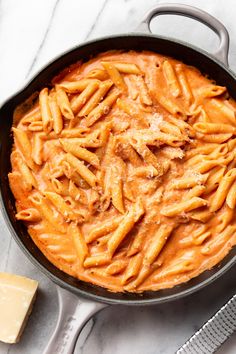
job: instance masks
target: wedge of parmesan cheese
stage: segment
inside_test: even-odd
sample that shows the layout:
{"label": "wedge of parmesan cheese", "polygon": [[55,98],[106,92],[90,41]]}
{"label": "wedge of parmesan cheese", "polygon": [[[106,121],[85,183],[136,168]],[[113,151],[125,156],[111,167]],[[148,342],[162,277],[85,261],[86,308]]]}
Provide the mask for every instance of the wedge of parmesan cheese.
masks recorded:
{"label": "wedge of parmesan cheese", "polygon": [[34,302],[38,285],[38,282],[24,277],[12,274],[4,273],[0,273],[0,341],[7,343],[14,343],[18,342],[25,326],[28,318],[31,312],[33,303]]}

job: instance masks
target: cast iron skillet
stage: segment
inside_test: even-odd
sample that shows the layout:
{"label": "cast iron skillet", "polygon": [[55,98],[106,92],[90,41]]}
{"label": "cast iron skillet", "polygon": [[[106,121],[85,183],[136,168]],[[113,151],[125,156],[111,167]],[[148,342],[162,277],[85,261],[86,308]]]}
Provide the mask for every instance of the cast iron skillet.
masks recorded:
{"label": "cast iron skillet", "polygon": [[[228,69],[228,60],[229,38],[227,30],[220,22],[210,15],[196,8],[179,4],[161,4],[150,10],[147,14],[137,30],[138,34],[134,33],[109,37],[91,41],[79,46],[64,54],[52,62],[42,70],[19,92],[6,101],[0,109],[0,140],[1,144],[0,159],[1,174],[0,178],[1,204],[6,222],[15,240],[31,261],[51,279],[58,285],[60,313],[56,329],[44,353],[72,353],[76,338],[83,326],[92,315],[108,304],[141,305],[148,305],[157,304],[173,300],[190,294],[200,289],[215,280],[233,265],[236,261],[236,246],[230,253],[218,266],[185,283],[170,289],[162,290],[155,292],[144,292],[143,294],[113,293],[94,285],[80,281],[62,272],[48,261],[35,245],[28,234],[24,224],[15,220],[15,202],[9,187],[7,175],[10,170],[10,155],[12,143],[11,129],[13,112],[17,105],[21,103],[33,93],[48,84],[53,77],[66,67],[80,59],[86,60],[100,52],[113,49],[136,50],[151,50],[174,58],[196,67],[217,81],[217,84],[227,86],[230,94],[236,100],[236,76]],[[152,18],[162,14],[175,14],[190,17],[205,24],[217,34],[220,40],[219,49],[214,56],[183,42],[162,37],[151,34],[149,26]],[[61,287],[70,291],[62,290]]]}

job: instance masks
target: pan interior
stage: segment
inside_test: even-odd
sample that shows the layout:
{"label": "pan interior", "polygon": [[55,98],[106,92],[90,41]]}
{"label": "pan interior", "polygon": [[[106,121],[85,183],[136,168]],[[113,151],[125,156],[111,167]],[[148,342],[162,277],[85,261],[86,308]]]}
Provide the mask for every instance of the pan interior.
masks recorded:
{"label": "pan interior", "polygon": [[236,260],[236,247],[225,257],[221,264],[191,280],[188,282],[169,289],[160,290],[156,292],[145,292],[141,294],[129,293],[113,293],[100,287],[84,282],[78,280],[62,272],[49,262],[34,244],[23,223],[16,221],[14,216],[15,212],[15,201],[9,187],[7,175],[10,170],[10,155],[12,143],[12,137],[10,133],[12,122],[13,113],[16,106],[24,101],[33,93],[50,84],[51,79],[66,67],[82,59],[86,61],[97,54],[101,52],[113,49],[128,50],[150,50],[161,54],[170,56],[185,63],[196,67],[203,73],[214,79],[220,85],[226,86],[231,96],[236,100],[236,83],[235,78],[231,72],[225,68],[218,62],[202,52],[191,46],[161,37],[140,35],[130,35],[105,38],[97,41],[93,41],[78,47],[64,54],[46,67],[20,92],[14,96],[4,104],[0,110],[0,139],[1,143],[0,164],[1,168],[0,183],[3,211],[6,220],[15,239],[31,260],[48,276],[59,285],[77,294],[108,303],[120,303],[133,305],[150,304],[165,302],[176,299],[194,292],[216,279],[234,264]]}

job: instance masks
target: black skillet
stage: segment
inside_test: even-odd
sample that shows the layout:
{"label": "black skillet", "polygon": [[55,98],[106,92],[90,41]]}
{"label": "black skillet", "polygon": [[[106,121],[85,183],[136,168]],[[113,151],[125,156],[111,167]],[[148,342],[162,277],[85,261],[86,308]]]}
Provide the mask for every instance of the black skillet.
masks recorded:
{"label": "black skillet", "polygon": [[[9,187],[7,175],[10,170],[10,155],[12,143],[11,130],[13,113],[17,105],[23,102],[33,93],[50,83],[51,79],[63,69],[80,59],[86,60],[100,52],[113,49],[136,50],[151,50],[174,58],[196,67],[214,79],[220,85],[227,86],[230,94],[236,100],[236,76],[228,69],[228,60],[229,38],[227,30],[219,21],[207,13],[196,8],[180,4],[161,4],[149,10],[135,33],[108,37],[88,42],[79,46],[64,54],[49,64],[42,70],[20,91],[6,101],[0,109],[0,141],[1,145],[0,158],[0,170],[1,206],[5,220],[15,240],[30,260],[52,280],[58,285],[59,303],[59,316],[56,328],[44,353],[49,354],[55,353],[67,354],[72,353],[77,337],[84,325],[92,315],[109,304],[138,305],[152,305],[174,300],[193,293],[207,285],[218,278],[236,262],[236,246],[230,253],[219,265],[184,284],[168,289],[155,292],[144,292],[143,294],[113,293],[94,285],[80,281],[59,270],[47,260],[35,245],[28,234],[25,226],[15,219],[15,202]],[[153,17],[164,14],[176,14],[189,17],[201,22],[209,27],[218,35],[220,42],[218,51],[213,55],[191,45],[175,40],[150,34],[150,23]]]}

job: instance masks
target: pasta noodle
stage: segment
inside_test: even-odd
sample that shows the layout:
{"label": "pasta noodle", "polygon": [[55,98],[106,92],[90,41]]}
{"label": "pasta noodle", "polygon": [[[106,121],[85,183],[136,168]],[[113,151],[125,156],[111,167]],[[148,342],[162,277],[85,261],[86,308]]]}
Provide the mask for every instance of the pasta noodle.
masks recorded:
{"label": "pasta noodle", "polygon": [[88,254],[88,248],[85,242],[82,234],[80,229],[79,228],[75,223],[71,223],[68,228],[68,234],[70,234],[73,240],[73,242],[75,246],[77,254],[81,264],[83,264],[85,259]]}
{"label": "pasta noodle", "polygon": [[49,104],[52,116],[53,122],[53,128],[56,134],[60,134],[63,128],[63,121],[60,109],[57,103],[57,101],[54,93],[53,95],[49,96]]}
{"label": "pasta noodle", "polygon": [[178,80],[180,84],[181,88],[182,91],[184,96],[188,103],[189,104],[191,104],[194,99],[193,96],[192,91],[190,87],[189,83],[185,74],[184,69],[182,64],[177,64],[175,68],[176,72],[178,76]]}
{"label": "pasta noodle", "polygon": [[60,140],[61,143],[65,152],[66,152],[70,153],[79,158],[85,161],[86,161],[98,169],[100,164],[97,155],[84,148],[82,148],[76,144],[67,140]]}
{"label": "pasta noodle", "polygon": [[117,87],[119,89],[123,91],[126,91],[127,89],[126,85],[122,76],[119,72],[116,66],[111,62],[102,62],[102,64],[108,73],[108,74],[113,82]]}
{"label": "pasta noodle", "polygon": [[46,132],[44,133],[48,133],[51,131],[52,127],[52,116],[49,104],[48,94],[48,90],[49,89],[45,88],[40,92],[39,97],[39,102],[42,119],[43,125],[43,130]]}
{"label": "pasta noodle", "polygon": [[117,248],[129,232],[133,227],[134,225],[143,214],[144,210],[142,205],[143,204],[139,201],[134,204],[133,208],[129,210],[129,211],[121,222],[119,226],[111,237],[108,242],[108,250],[110,254],[114,254]]}
{"label": "pasta noodle", "polygon": [[71,154],[72,153],[67,153],[65,157],[66,160],[76,171],[90,186],[94,187],[96,183],[97,180],[95,175],[78,159]]}
{"label": "pasta noodle", "polygon": [[160,227],[154,235],[152,242],[151,242],[146,251],[146,253],[144,259],[144,263],[147,265],[151,265],[156,259],[162,250],[168,239],[173,229],[174,228],[170,225],[161,225]]}
{"label": "pasta noodle", "polygon": [[78,115],[80,117],[88,115],[97,105],[104,97],[109,90],[113,84],[111,80],[108,80],[101,83],[99,88],[96,92],[91,98],[83,107],[79,112]]}
{"label": "pasta noodle", "polygon": [[167,60],[165,60],[162,66],[167,83],[170,89],[171,94],[175,97],[178,97],[180,94],[180,89],[178,81],[173,67],[171,63]]}
{"label": "pasta noodle", "polygon": [[41,216],[38,210],[34,208],[30,208],[22,210],[20,212],[16,214],[16,219],[25,221],[30,222],[37,222],[41,220]]}
{"label": "pasta noodle", "polygon": [[213,212],[219,209],[223,204],[226,198],[232,184],[235,181],[236,177],[236,168],[235,168],[228,171],[221,180],[218,187],[214,198],[211,203],[210,210],[211,211]]}
{"label": "pasta noodle", "polygon": [[72,111],[71,105],[68,98],[67,94],[65,92],[61,87],[57,86],[56,87],[56,94],[57,102],[62,114],[65,118],[70,120],[74,118],[74,115]]}
{"label": "pasta noodle", "polygon": [[76,113],[81,109],[91,96],[97,89],[98,88],[98,84],[95,80],[94,82],[91,82],[80,95],[76,96],[71,100],[70,104],[72,109],[74,113]]}

